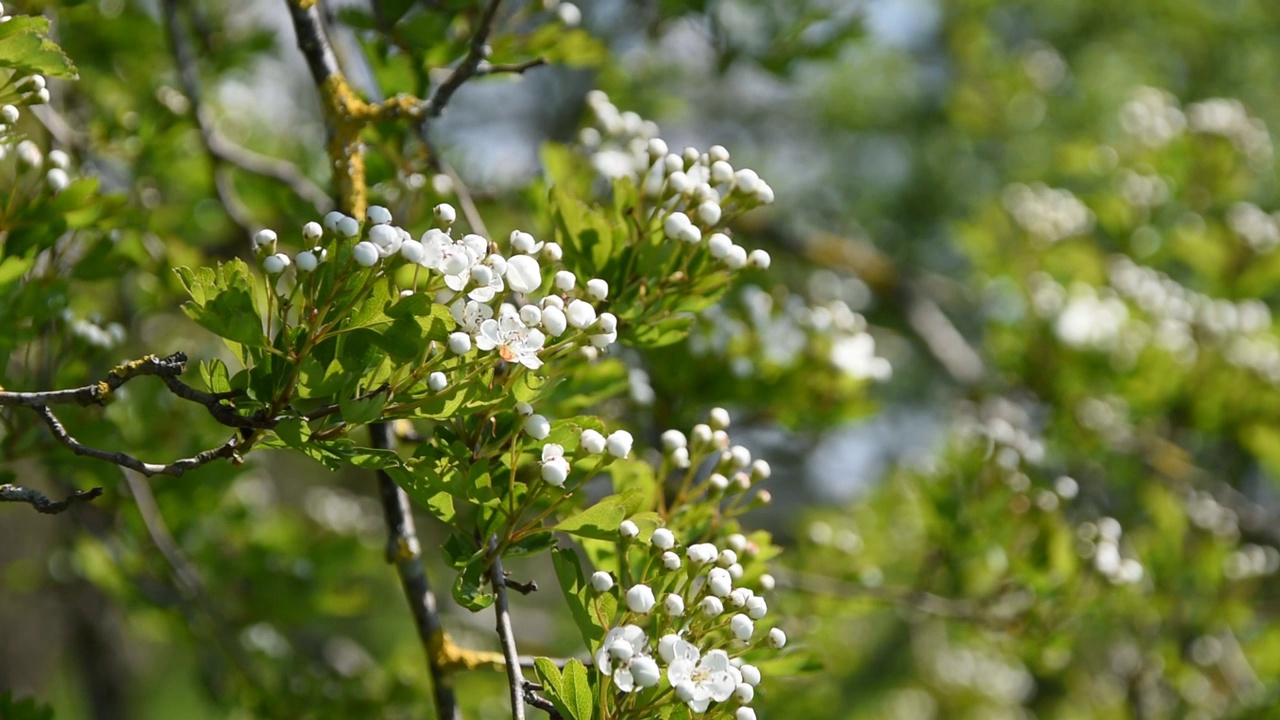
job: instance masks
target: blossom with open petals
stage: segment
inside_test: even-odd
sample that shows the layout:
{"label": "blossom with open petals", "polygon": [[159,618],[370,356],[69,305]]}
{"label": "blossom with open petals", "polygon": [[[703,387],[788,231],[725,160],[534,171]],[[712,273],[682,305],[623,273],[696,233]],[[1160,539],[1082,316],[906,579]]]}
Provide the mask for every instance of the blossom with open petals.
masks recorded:
{"label": "blossom with open petals", "polygon": [[[612,677],[615,685],[624,692],[629,693],[646,686],[641,684],[654,680],[651,684],[656,685],[656,678],[651,678],[648,671],[652,669],[649,665],[652,661],[648,653],[648,638],[639,626],[629,624],[612,629],[606,635],[595,657],[595,666],[603,675]],[[633,665],[639,665],[634,669],[641,672],[637,673],[633,672]],[[648,659],[648,663],[644,662],[641,658]]]}
{"label": "blossom with open petals", "polygon": [[538,369],[544,362],[536,355],[545,342],[545,336],[539,329],[527,327],[515,313],[504,313],[499,320],[488,319],[481,323],[475,338],[476,347],[484,351],[496,349],[504,360],[521,364],[530,369]]}
{"label": "blossom with open petals", "polygon": [[676,690],[677,696],[696,712],[705,712],[711,701],[722,702],[732,696],[740,679],[735,668],[731,667],[729,656],[722,650],[713,650],[702,656],[697,647],[682,639],[676,638],[670,642],[665,642],[660,645],[660,652],[668,664],[667,673],[669,681]]}

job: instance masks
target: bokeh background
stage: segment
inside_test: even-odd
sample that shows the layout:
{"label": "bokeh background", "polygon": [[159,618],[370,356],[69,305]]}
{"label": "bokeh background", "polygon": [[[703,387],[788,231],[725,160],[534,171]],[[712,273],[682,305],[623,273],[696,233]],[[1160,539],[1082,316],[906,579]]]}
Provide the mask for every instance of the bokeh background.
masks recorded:
{"label": "bokeh background", "polygon": [[[1270,309],[1280,284],[1280,210],[1271,128],[1280,127],[1280,17],[1265,0],[689,0],[602,0],[578,4],[509,1],[494,41],[495,60],[547,54],[550,66],[468,84],[430,132],[436,154],[379,125],[368,134],[374,199],[413,219],[466,188],[493,229],[538,226],[527,201],[546,141],[575,143],[595,120],[584,99],[592,88],[658,124],[671,147],[722,145],[773,185],[778,202],[741,219],[734,231],[773,253],[773,271],[749,275],[676,346],[624,353],[619,397],[600,410],[632,424],[652,447],[662,429],[699,423],[712,405],[730,409],[737,440],[771,463],[773,506],[747,517],[783,545],[775,600],[794,641],[782,678],[760,688],[760,717],[865,718],[1268,718],[1280,696],[1280,626],[1276,626],[1280,530],[1280,346]],[[57,517],[0,506],[0,689],[40,700],[60,718],[430,717],[425,666],[393,572],[380,560],[384,531],[371,477],[276,453],[137,488],[110,467],[64,453],[27,414],[0,412],[0,470],[43,488],[106,486],[104,498]],[[282,0],[182,2],[177,27],[195,54],[200,98],[180,78],[163,2],[12,3],[8,13],[45,13],[81,80],[51,83],[53,103],[20,126],[45,149],[62,148],[113,197],[63,226],[94,240],[70,273],[45,275],[36,291],[0,278],[6,386],[77,386],[122,358],[181,349],[198,358],[225,352],[176,309],[183,297],[170,268],[248,254],[247,231],[316,220],[325,201],[211,161],[193,119],[198,109],[227,141],[288,162],[327,188],[323,121]],[[324,3],[345,68],[366,95],[414,89],[461,54],[474,2],[413,2],[391,36],[376,2]],[[117,403],[74,420],[84,442],[174,458],[222,440],[217,425],[138,382]],[[523,651],[571,654],[574,632],[552,580],[513,608]],[[457,680],[467,717],[507,717],[503,677],[480,671]],[[445,590],[444,623],[463,646],[494,648],[490,618],[452,608]],[[39,195],[9,158],[10,203]],[[427,548],[445,534],[424,515],[419,521]],[[550,568],[530,562],[509,569],[545,581]],[[138,506],[152,503],[166,524],[149,528]],[[447,589],[450,571],[429,556],[430,576]]]}

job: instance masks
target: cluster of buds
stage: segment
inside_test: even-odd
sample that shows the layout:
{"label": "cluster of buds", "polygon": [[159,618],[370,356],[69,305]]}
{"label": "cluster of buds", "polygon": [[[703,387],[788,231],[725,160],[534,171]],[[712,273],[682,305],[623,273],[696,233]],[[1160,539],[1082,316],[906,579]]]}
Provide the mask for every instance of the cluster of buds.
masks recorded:
{"label": "cluster of buds", "polygon": [[[370,206],[366,224],[337,212],[329,213],[322,223],[308,222],[302,229],[303,240],[308,247],[292,257],[279,250],[277,233],[265,229],[255,236],[253,247],[267,275],[283,275],[292,268],[296,285],[277,284],[289,292],[328,259],[331,252],[346,265],[342,273],[383,272],[393,278],[397,267],[413,267],[412,282],[398,292],[402,297],[424,292],[448,307],[456,325],[445,346],[453,355],[467,355],[474,350],[496,353],[502,360],[536,370],[543,365],[543,356],[576,346],[593,355],[612,346],[618,338],[618,318],[609,312],[598,312],[596,305],[609,297],[609,284],[600,278],[580,278],[567,269],[555,269],[563,254],[555,242],[541,242],[525,231],[512,231],[505,248],[477,233],[455,235],[456,210],[446,203],[434,208],[436,224],[417,240],[406,230],[393,224],[390,212],[381,206]],[[433,378],[441,390],[447,385],[447,378]]]}
{"label": "cluster of buds", "polygon": [[591,91],[586,100],[596,118],[598,126],[585,128],[580,135],[580,142],[591,151],[593,167],[603,176],[612,180],[627,178],[636,183],[651,206],[650,217],[660,220],[663,233],[671,240],[692,245],[703,245],[712,256],[730,270],[749,268],[767,269],[771,261],[769,253],[759,249],[748,252],[721,229],[742,212],[774,202],[774,190],[753,169],[731,166],[729,151],[717,144],[704,151],[689,146],[676,153],[658,135],[658,126],[633,112],[620,112],[602,91]]}

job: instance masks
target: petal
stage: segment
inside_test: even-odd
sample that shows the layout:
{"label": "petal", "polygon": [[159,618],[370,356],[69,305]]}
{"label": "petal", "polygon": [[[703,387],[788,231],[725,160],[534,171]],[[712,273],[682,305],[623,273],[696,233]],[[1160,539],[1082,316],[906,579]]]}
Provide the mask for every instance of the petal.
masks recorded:
{"label": "petal", "polygon": [[595,656],[595,667],[598,668],[603,675],[608,676],[612,673],[611,662],[610,658],[607,652],[607,648],[609,644],[607,637],[606,642],[597,652]]}
{"label": "petal", "polygon": [[482,286],[474,289],[467,295],[473,300],[481,302],[489,302],[495,295],[495,290],[490,286]]}
{"label": "petal", "polygon": [[736,687],[732,677],[726,672],[714,673],[704,680],[700,685],[708,691],[713,699],[718,702],[722,702],[728,699],[733,693]]}
{"label": "petal", "polygon": [[693,711],[701,713],[706,711],[709,704],[709,698],[703,698],[699,697],[689,701],[688,705]]}
{"label": "petal", "polygon": [[713,673],[720,672],[726,672],[730,665],[728,655],[722,650],[712,650],[703,657],[700,666]]}
{"label": "petal", "polygon": [[691,680],[694,667],[694,665],[685,659],[677,658],[669,662],[667,673],[670,684],[673,686],[681,682]]}
{"label": "petal", "polygon": [[614,683],[623,691],[629,693],[635,690],[634,680],[628,667],[621,667],[613,675]]}
{"label": "petal", "polygon": [[521,355],[518,360],[520,364],[521,364],[527,368],[533,370],[539,369],[543,364],[542,360],[531,354]]}
{"label": "petal", "polygon": [[460,275],[445,275],[445,282],[448,287],[456,292],[461,291],[466,285],[468,281],[468,277]]}

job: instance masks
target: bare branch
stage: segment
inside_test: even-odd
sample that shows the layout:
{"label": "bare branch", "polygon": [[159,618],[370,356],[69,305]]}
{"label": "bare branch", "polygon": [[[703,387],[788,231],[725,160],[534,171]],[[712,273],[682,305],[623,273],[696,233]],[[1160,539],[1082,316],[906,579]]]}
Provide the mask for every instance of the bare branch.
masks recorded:
{"label": "bare branch", "polygon": [[74,504],[90,501],[100,496],[103,490],[100,486],[87,490],[73,492],[63,500],[57,501],[34,489],[14,484],[0,484],[0,502],[20,502],[30,504],[38,512],[45,514],[59,514],[71,508]]}
{"label": "bare branch", "polygon": [[510,619],[506,590],[507,584],[503,570],[496,535],[490,541],[489,546],[492,556],[489,571],[489,579],[496,596],[494,606],[497,632],[503,648],[509,685],[513,720],[525,720],[525,710],[524,706],[526,686],[522,673],[519,656]]}
{"label": "bare branch", "polygon": [[[452,686],[452,679],[439,662],[449,644],[438,614],[436,599],[428,581],[421,555],[421,550],[408,496],[383,470],[377,473],[385,521],[388,531],[386,550],[387,562],[394,565],[414,619],[420,641],[426,653],[429,671],[432,681],[437,717],[446,720],[460,719],[461,715]],[[374,423],[369,426],[373,446],[382,449],[392,449],[395,443],[388,423]]]}
{"label": "bare branch", "polygon": [[546,712],[551,720],[563,720],[562,716],[551,702],[536,693],[542,687],[534,683],[526,681],[524,685],[523,691],[525,702],[531,706]]}
{"label": "bare branch", "polygon": [[547,58],[539,56],[519,63],[494,63],[482,62],[476,69],[476,76],[484,76],[496,74],[522,74],[528,70],[548,64]]}
{"label": "bare branch", "polygon": [[101,403],[115,390],[125,383],[137,377],[152,375],[163,377],[175,377],[185,371],[187,356],[179,351],[163,359],[151,355],[117,366],[110,371],[105,379],[97,383],[76,388],[55,391],[15,392],[0,391],[0,406],[17,406],[36,407],[63,404],[77,404],[84,406]]}
{"label": "bare branch", "polygon": [[447,79],[438,86],[424,104],[424,114],[430,117],[439,117],[456,91],[468,80],[478,74],[478,70],[488,51],[487,44],[489,35],[492,29],[501,0],[489,0],[470,41],[467,53]]}
{"label": "bare branch", "polygon": [[239,435],[232,436],[228,441],[219,447],[204,451],[194,456],[174,461],[167,464],[148,463],[125,453],[105,451],[85,446],[70,435],[57,417],[48,407],[38,406],[34,409],[39,413],[58,441],[72,450],[75,454],[106,461],[131,469],[148,476],[159,475],[181,476],[187,472],[220,458],[238,459],[237,449],[241,443]]}
{"label": "bare branch", "polygon": [[509,576],[504,578],[505,587],[519,592],[523,595],[527,595],[531,593],[536,592],[539,588],[536,581],[523,582],[512,579]]}

